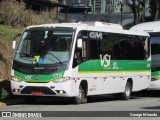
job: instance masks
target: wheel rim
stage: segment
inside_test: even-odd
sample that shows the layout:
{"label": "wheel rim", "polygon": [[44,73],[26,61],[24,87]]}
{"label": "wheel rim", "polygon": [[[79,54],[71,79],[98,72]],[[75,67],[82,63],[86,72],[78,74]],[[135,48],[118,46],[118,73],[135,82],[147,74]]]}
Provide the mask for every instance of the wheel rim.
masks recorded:
{"label": "wheel rim", "polygon": [[79,92],[77,98],[78,103],[81,103],[82,99],[82,92],[81,88],[79,88]]}
{"label": "wheel rim", "polygon": [[127,97],[129,97],[131,92],[130,88],[127,84],[126,88],[125,93]]}
{"label": "wheel rim", "polygon": [[82,90],[80,88],[79,91],[78,97],[81,101],[82,95]]}

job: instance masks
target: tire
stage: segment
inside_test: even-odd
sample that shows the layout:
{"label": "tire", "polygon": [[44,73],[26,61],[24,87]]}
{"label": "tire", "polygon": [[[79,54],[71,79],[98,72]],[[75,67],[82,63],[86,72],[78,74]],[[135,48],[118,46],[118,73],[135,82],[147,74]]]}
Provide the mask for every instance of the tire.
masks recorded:
{"label": "tire", "polygon": [[87,98],[84,90],[82,87],[82,86],[79,87],[78,96],[75,97],[73,102],[78,105],[78,104],[82,104],[87,102]]}
{"label": "tire", "polygon": [[125,100],[129,100],[130,99],[132,90],[131,85],[129,82],[127,82],[125,88],[124,92],[122,94],[122,99]]}

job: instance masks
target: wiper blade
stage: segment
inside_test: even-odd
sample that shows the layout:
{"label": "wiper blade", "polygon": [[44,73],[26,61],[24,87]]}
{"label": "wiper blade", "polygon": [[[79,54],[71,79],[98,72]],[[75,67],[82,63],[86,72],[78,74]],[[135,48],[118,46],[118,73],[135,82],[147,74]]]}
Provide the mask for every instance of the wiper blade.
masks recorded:
{"label": "wiper blade", "polygon": [[59,62],[61,64],[62,64],[61,60],[56,57],[53,53],[49,52],[45,54],[50,54],[56,58]]}
{"label": "wiper blade", "polygon": [[23,55],[27,57],[32,57],[34,55],[30,54],[24,53],[19,53],[17,54]]}

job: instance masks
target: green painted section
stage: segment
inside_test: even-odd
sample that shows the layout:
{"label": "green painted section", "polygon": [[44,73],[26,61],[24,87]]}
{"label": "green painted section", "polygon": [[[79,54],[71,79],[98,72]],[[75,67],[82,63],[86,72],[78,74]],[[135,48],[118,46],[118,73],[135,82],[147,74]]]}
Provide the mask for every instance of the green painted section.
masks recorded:
{"label": "green painted section", "polygon": [[107,63],[105,60],[102,65],[100,60],[89,60],[85,62],[83,62],[83,63],[79,65],[79,67],[78,71],[81,72],[116,72],[129,71],[127,72],[134,71],[150,71],[151,67],[150,69],[151,63],[150,61],[142,60],[110,60],[110,64],[106,67],[104,66],[108,64]]}
{"label": "green painted section", "polygon": [[152,75],[151,73],[152,78],[155,78],[160,76],[160,71],[155,71],[157,72],[152,72]]}
{"label": "green painted section", "polygon": [[63,72],[60,72],[52,74],[46,74],[48,75],[44,74],[25,74],[15,71],[14,72],[15,77],[17,77],[17,78],[27,82],[47,82],[60,78],[62,78],[64,74],[64,70]]}
{"label": "green painted section", "polygon": [[[104,60],[103,62],[99,60],[89,60],[80,64],[78,70],[79,73],[91,73],[98,72],[96,73],[105,72],[150,72],[151,68],[150,67],[151,65],[150,61],[142,60],[110,60],[107,65],[107,61]],[[15,71],[14,70],[14,74],[17,78],[27,82],[47,82],[60,78],[62,78],[64,74],[64,72],[65,71],[52,74],[47,74],[49,75],[43,74],[25,74]],[[152,73],[152,76],[156,76],[158,74],[156,73]]]}

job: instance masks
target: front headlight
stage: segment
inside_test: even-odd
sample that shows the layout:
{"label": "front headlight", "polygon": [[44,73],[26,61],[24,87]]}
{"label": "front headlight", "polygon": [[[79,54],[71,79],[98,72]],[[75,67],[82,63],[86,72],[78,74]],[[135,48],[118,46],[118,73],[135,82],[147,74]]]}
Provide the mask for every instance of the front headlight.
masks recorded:
{"label": "front headlight", "polygon": [[21,82],[22,80],[16,77],[12,76],[11,79],[13,81],[17,82]]}
{"label": "front headlight", "polygon": [[66,82],[71,79],[69,78],[71,77],[62,77],[64,78],[60,78],[52,81],[54,83],[59,83]]}

